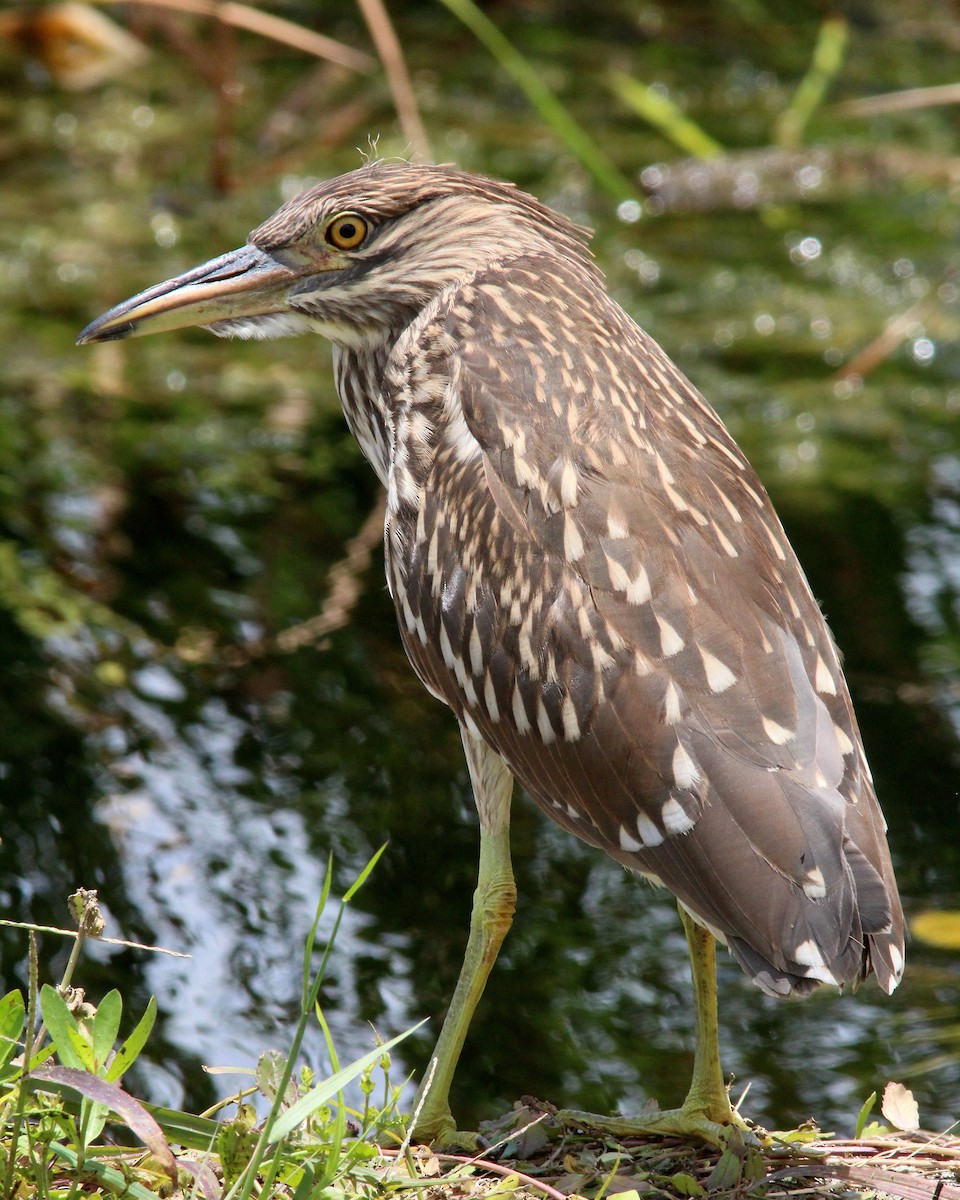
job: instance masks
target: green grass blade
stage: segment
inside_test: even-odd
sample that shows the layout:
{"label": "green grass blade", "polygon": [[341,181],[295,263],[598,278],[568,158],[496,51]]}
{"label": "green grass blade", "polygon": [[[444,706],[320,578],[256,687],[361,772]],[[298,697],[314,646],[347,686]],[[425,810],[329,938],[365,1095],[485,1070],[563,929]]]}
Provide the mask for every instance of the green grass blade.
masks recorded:
{"label": "green grass blade", "polygon": [[821,104],[830,85],[842,67],[849,33],[847,21],[841,17],[829,17],[822,22],[809,68],[787,108],[776,122],[775,141],[778,146],[790,149],[800,145],[804,130],[816,110]]}
{"label": "green grass blade", "polygon": [[332,854],[329,860],[322,894],[315,919],[307,938],[304,954],[302,1017],[306,1017],[313,1011],[342,920],[346,906],[366,880],[386,848],[386,842],[374,854],[342,897],[332,929],[326,943],[319,967],[311,985],[310,982],[310,965],[320,916],[328,898],[333,871]]}
{"label": "green grass blade", "polygon": [[353,883],[343,895],[342,900],[344,904],[349,903],[366,881],[369,875],[374,868],[387,847],[387,843],[384,843],[373,855],[361,871]]}
{"label": "green grass blade", "polygon": [[270,1142],[278,1141],[289,1133],[320,1107],[330,1100],[350,1082],[368,1068],[373,1066],[383,1053],[409,1036],[426,1022],[421,1021],[382,1045],[374,1049],[335,1073],[305,1095],[273,1123],[268,1138]]}
{"label": "green grass blade", "polygon": [[313,951],[320,921],[328,900],[332,884],[333,872],[333,859],[332,851],[328,857],[327,868],[324,877],[321,894],[317,906],[312,924],[305,941],[303,960],[303,972],[301,1002],[301,1012],[305,1014],[311,1009],[312,1003],[309,998],[311,993],[310,974]]}
{"label": "green grass blade", "polygon": [[[330,1137],[330,1148],[323,1172],[316,1186],[318,1192],[331,1184],[341,1170],[342,1147],[346,1131],[346,1121],[343,1092],[337,1092],[337,1111]],[[337,1074],[341,1069],[334,1042],[320,1005],[316,1003],[315,1012],[322,1031],[333,1071]]]}
{"label": "green grass blade", "polygon": [[544,83],[542,75],[512,44],[501,31],[472,0],[440,0],[444,5],[469,29],[524,92],[532,105],[604,190],[617,201],[635,197],[636,189],[599,148],[596,141],[576,120]]}
{"label": "green grass blade", "polygon": [[683,152],[696,158],[703,159],[714,157],[724,153],[724,147],[705,132],[692,120],[668,97],[660,92],[622,72],[611,72],[608,77],[609,86],[629,108],[659,131]]}
{"label": "green grass blade", "polygon": [[116,1168],[86,1157],[81,1163],[76,1152],[71,1148],[56,1142],[50,1144],[50,1150],[76,1170],[82,1166],[83,1172],[91,1174],[101,1181],[117,1194],[137,1200],[157,1200],[157,1193],[134,1181],[130,1181]]}
{"label": "green grass blade", "polygon": [[333,1040],[330,1030],[319,1004],[315,1004],[315,1013],[321,1028],[332,1067],[334,1072],[339,1072],[340,1068],[339,1058]]}

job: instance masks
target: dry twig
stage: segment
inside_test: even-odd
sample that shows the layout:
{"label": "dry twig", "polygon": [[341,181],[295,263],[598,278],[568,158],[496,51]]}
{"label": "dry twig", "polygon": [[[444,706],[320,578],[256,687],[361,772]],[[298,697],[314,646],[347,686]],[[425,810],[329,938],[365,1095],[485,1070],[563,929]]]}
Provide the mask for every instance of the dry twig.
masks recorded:
{"label": "dry twig", "polygon": [[383,66],[403,132],[409,143],[415,160],[430,162],[432,158],[429,142],[418,108],[401,46],[385,8],[381,0],[356,0],[365,20]]}
{"label": "dry twig", "polygon": [[373,547],[382,540],[385,511],[385,495],[383,493],[356,535],[346,543],[346,555],[331,567],[329,574],[329,592],[321,610],[317,615],[280,633],[274,641],[278,649],[288,653],[307,645],[316,643],[326,635],[346,625],[362,591],[360,577],[370,565]]}
{"label": "dry twig", "polygon": [[143,6],[174,10],[217,19],[225,24],[244,29],[312,55],[332,61],[357,72],[371,73],[376,61],[369,55],[295,23],[232,0],[221,3],[217,0],[124,0]]}

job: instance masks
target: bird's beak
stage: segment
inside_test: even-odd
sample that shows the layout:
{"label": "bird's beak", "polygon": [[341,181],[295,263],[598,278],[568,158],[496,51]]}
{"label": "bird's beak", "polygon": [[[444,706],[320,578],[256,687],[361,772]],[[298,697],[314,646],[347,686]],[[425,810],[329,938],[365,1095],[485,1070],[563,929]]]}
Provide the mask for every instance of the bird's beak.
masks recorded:
{"label": "bird's beak", "polygon": [[87,326],[77,338],[78,344],[107,341],[188,327],[216,325],[221,322],[252,320],[287,311],[288,295],[301,275],[254,246],[248,244],[138,294],[114,307]]}

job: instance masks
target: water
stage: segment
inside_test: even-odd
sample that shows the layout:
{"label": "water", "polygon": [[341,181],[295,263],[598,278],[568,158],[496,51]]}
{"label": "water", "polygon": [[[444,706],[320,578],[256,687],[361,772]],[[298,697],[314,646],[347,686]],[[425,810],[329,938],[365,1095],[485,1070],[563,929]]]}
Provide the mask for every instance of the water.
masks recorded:
{"label": "water", "polygon": [[[476,821],[452,719],[421,691],[400,652],[376,545],[350,620],[314,646],[284,653],[276,637],[322,608],[330,569],[377,502],[374,480],[342,425],[320,340],[225,345],[198,331],[77,351],[76,331],[115,300],[243,241],[248,229],[311,177],[356,166],[355,145],[382,129],[381,151],[403,152],[389,110],[358,81],[305,80],[304,60],[239,39],[242,83],[232,170],[245,185],[225,197],[209,189],[214,100],[183,85],[184,62],[161,40],[139,73],[75,95],[26,78],[7,60],[0,266],[0,673],[0,901],[6,918],[63,925],[65,894],[77,885],[99,888],[114,934],[191,953],[187,960],[95,946],[80,979],[94,998],[116,984],[134,1011],[155,991],[163,1014],[133,1088],[157,1102],[201,1107],[244,1081],[203,1072],[201,1064],[250,1068],[261,1050],[285,1045],[296,1014],[301,948],[332,851],[337,893],[385,840],[389,849],[347,915],[322,999],[343,1060],[426,1015],[437,1024],[458,972],[475,875]],[[598,229],[597,252],[616,295],[711,397],[765,480],[840,642],[882,801],[908,914],[959,904],[958,798],[960,515],[957,211],[946,168],[953,128],[937,109],[842,127],[821,112],[811,136],[839,146],[842,135],[928,156],[885,184],[862,169],[843,196],[756,210],[616,214],[464,34],[431,9],[398,14],[438,157],[513,178]],[[501,1111],[524,1092],[601,1112],[681,1099],[691,1065],[691,1017],[684,945],[671,901],[555,829],[520,800],[513,825],[520,911],[471,1033],[454,1100],[464,1124]],[[757,993],[723,954],[720,971],[724,1064],[750,1092],[745,1111],[778,1127],[812,1115],[847,1133],[865,1096],[894,1077],[916,1090],[925,1126],[946,1125],[960,1102],[960,972],[955,955],[913,943],[906,981],[890,1001],[868,985],[857,995],[778,1004]],[[799,9],[792,24],[755,23],[744,13],[688,5],[613,14],[602,31],[529,11],[509,29],[626,172],[677,153],[615,104],[602,81],[608,63],[661,83],[716,136],[735,146],[762,145],[806,64],[816,31]],[[900,28],[895,10],[877,4],[852,32],[844,95],[943,80],[936,25]],[[836,373],[905,311],[905,338],[859,385]],[[24,981],[24,935],[0,929],[3,987]],[[354,100],[367,106],[337,145],[319,150],[314,139]],[[403,1071],[421,1068],[434,1035],[423,1030],[399,1050]],[[66,959],[64,943],[45,936],[41,964],[51,980]],[[364,36],[348,15],[337,33],[360,44]],[[306,1052],[322,1068],[322,1039],[312,1034]]]}

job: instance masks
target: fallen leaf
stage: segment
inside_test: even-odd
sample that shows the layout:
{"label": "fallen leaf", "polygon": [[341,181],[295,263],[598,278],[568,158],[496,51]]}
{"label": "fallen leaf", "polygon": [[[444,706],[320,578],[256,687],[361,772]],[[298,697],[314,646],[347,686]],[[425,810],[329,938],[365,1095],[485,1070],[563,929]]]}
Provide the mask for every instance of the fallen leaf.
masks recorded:
{"label": "fallen leaf", "polygon": [[718,1190],[728,1191],[734,1188],[740,1181],[742,1173],[742,1165],[738,1156],[732,1150],[728,1149],[723,1152],[707,1180],[705,1186],[708,1192]]}
{"label": "fallen leaf", "polygon": [[696,1197],[701,1197],[706,1195],[704,1187],[690,1174],[682,1172],[668,1177],[673,1189],[679,1196]]}
{"label": "fallen leaf", "polygon": [[896,1128],[902,1131],[913,1132],[920,1129],[918,1106],[911,1091],[900,1083],[891,1081],[885,1087],[881,1108],[883,1116]]}

